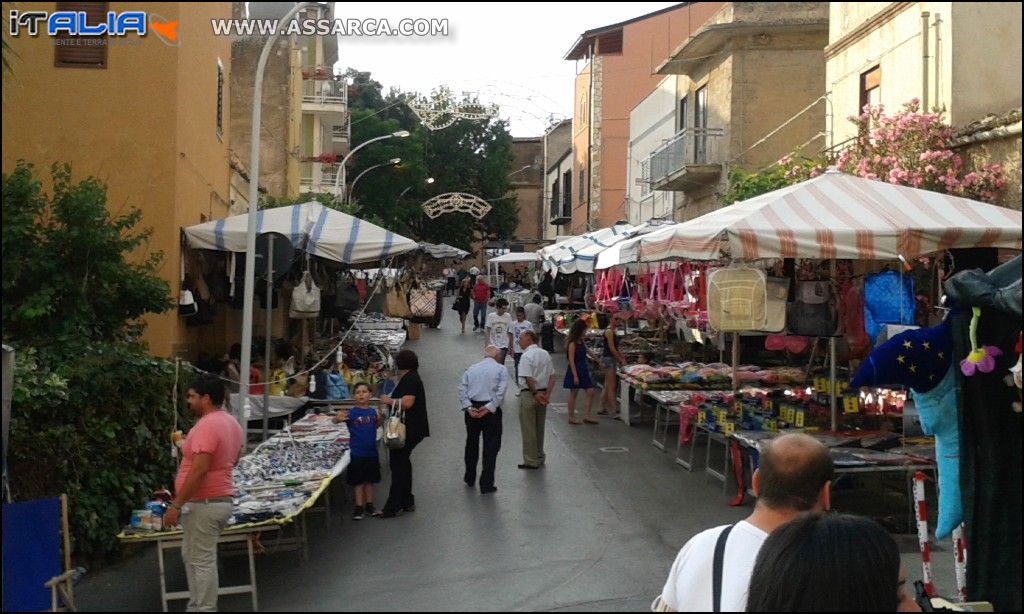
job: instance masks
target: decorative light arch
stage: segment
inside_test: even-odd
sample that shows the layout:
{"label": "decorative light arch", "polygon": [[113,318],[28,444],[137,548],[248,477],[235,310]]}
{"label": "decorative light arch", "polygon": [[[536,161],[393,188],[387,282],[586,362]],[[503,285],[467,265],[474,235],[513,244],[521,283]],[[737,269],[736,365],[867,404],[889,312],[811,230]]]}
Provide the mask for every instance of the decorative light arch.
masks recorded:
{"label": "decorative light arch", "polygon": [[431,198],[423,203],[424,212],[431,219],[435,219],[447,213],[466,213],[477,219],[482,219],[491,209],[491,205],[485,200],[472,194],[455,192],[442,194]]}
{"label": "decorative light arch", "polygon": [[406,103],[424,126],[433,131],[444,129],[452,125],[460,119],[473,120],[486,120],[498,116],[498,106],[494,104],[486,105],[479,102],[467,94],[463,94],[463,100],[457,100],[449,88],[441,88],[433,91],[429,97],[412,94],[406,97]]}

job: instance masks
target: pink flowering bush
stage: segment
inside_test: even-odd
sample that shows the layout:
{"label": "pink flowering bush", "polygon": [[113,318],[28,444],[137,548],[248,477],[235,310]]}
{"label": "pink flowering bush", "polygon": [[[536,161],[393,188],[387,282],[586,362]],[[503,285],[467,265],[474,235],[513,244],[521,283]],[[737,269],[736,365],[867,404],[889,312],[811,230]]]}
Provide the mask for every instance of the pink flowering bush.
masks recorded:
{"label": "pink flowering bush", "polygon": [[858,135],[852,145],[841,152],[835,162],[840,171],[870,179],[950,194],[991,203],[1006,186],[1000,165],[987,165],[976,171],[967,172],[962,158],[950,149],[954,133],[952,127],[945,123],[941,113],[920,113],[920,102],[914,98],[893,116],[885,116],[883,106],[866,106],[862,114],[848,118],[858,126]]}

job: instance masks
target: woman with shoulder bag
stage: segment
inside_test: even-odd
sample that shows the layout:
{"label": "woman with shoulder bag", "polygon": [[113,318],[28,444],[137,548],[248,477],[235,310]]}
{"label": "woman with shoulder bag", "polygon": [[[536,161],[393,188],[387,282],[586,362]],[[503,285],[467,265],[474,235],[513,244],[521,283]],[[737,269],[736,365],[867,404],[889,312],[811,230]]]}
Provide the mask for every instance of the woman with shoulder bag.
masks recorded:
{"label": "woman with shoulder bag", "polygon": [[397,401],[399,411],[405,415],[405,446],[389,449],[389,462],[391,473],[391,485],[388,499],[382,510],[382,518],[392,518],[403,512],[415,512],[415,499],[412,493],[412,475],[411,454],[414,448],[425,438],[429,436],[429,426],[427,416],[424,387],[418,372],[418,357],[412,350],[403,350],[396,355],[396,365],[399,375],[399,381],[391,395],[381,395],[380,404],[386,409]]}

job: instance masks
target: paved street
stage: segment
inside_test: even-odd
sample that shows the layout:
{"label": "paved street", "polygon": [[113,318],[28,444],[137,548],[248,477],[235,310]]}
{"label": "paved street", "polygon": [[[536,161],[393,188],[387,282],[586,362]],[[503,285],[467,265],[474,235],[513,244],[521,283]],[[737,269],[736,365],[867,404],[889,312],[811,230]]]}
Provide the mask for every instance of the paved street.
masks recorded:
{"label": "paved street", "polygon": [[[729,508],[720,484],[672,464],[671,455],[650,446],[650,425],[627,427],[620,422],[603,420],[599,426],[569,426],[564,413],[548,416],[547,468],[532,473],[516,469],[521,457],[516,400],[509,391],[494,495],[485,496],[461,483],[464,428],[455,390],[463,369],[481,356],[484,338],[479,334],[460,335],[450,309],[440,330],[425,329],[421,340],[406,345],[419,354],[427,395],[432,435],[412,454],[417,511],[395,519],[350,521],[350,503],[339,505],[327,529],[319,516],[311,517],[310,562],[303,563],[297,552],[262,555],[257,562],[261,610],[586,610],[633,611],[646,609],[661,587],[674,556],[688,538],[704,528],[739,520],[750,508]],[[80,585],[81,607],[87,610],[153,610],[159,607],[159,581],[154,547],[89,577]],[[242,579],[245,558],[222,558],[222,584]],[[940,587],[953,589],[949,550],[936,554]],[[171,588],[184,588],[184,575],[177,557],[170,558],[168,579]],[[222,610],[248,610],[252,606],[246,596],[221,597]],[[904,556],[912,579],[921,575],[917,555]],[[382,502],[387,492],[386,475],[376,494]],[[555,357],[559,380],[564,372],[565,360]],[[559,389],[553,402],[565,404],[565,391]],[[906,552],[915,550],[911,540],[902,540]],[[624,451],[601,451],[610,447],[623,447]]]}

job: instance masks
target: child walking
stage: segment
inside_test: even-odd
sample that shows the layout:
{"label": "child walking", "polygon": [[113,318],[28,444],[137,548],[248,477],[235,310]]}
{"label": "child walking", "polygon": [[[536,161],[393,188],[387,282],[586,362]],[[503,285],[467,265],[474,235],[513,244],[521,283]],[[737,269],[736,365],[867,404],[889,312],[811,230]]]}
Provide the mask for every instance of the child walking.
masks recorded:
{"label": "child walking", "polygon": [[367,383],[356,383],[353,394],[357,405],[349,410],[342,410],[333,418],[334,422],[346,422],[350,432],[350,450],[351,458],[347,473],[347,483],[354,488],[355,505],[352,518],[356,520],[362,520],[365,514],[376,516],[381,514],[374,509],[374,485],[381,481],[380,466],[377,449],[377,429],[382,422],[382,414],[376,409],[370,407],[371,390]]}

